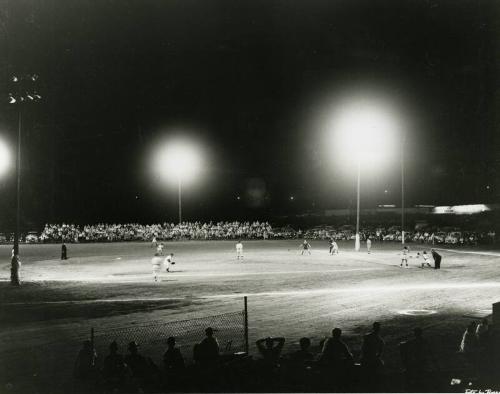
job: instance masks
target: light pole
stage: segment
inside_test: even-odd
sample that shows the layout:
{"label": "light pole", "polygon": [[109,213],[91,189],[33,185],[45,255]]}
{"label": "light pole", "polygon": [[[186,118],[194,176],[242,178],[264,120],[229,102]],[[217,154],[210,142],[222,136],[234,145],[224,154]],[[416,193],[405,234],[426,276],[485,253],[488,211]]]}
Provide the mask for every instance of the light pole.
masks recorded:
{"label": "light pole", "polygon": [[184,184],[194,178],[200,168],[200,153],[196,146],[183,140],[175,140],[161,145],[155,157],[155,164],[154,162],[155,171],[159,173],[160,177],[171,183],[175,182],[177,187],[178,213],[178,218],[179,224],[182,223],[182,191]]}
{"label": "light pole", "polygon": [[401,163],[401,222],[402,244],[404,247],[405,243],[405,172],[404,151],[404,147],[405,143],[404,136],[401,140],[401,153],[400,157]]}
{"label": "light pole", "polygon": [[9,104],[16,105],[18,110],[18,127],[17,140],[16,175],[16,221],[14,235],[13,255],[11,261],[11,285],[20,286],[19,271],[19,245],[20,229],[21,189],[21,158],[22,144],[23,108],[25,104],[41,100],[41,96],[37,92],[34,86],[39,77],[35,74],[19,76],[14,76],[10,79],[16,87],[16,94],[9,93]]}
{"label": "light pole", "polygon": [[360,236],[359,232],[360,210],[360,188],[361,168],[360,170],[361,165],[359,157],[358,156],[357,163],[357,204],[356,225],[355,246],[355,250],[358,251],[360,250]]}
{"label": "light pole", "polygon": [[338,149],[338,157],[342,162],[351,163],[355,160],[357,172],[357,189],[355,251],[360,251],[360,210],[361,188],[361,170],[364,163],[373,166],[387,160],[394,153],[395,135],[398,125],[394,111],[381,100],[376,97],[362,95],[347,98],[339,101],[331,119],[330,126],[333,130],[333,143]]}
{"label": "light pole", "polygon": [[182,222],[182,180],[180,175],[178,178],[178,208],[179,224],[183,223]]}

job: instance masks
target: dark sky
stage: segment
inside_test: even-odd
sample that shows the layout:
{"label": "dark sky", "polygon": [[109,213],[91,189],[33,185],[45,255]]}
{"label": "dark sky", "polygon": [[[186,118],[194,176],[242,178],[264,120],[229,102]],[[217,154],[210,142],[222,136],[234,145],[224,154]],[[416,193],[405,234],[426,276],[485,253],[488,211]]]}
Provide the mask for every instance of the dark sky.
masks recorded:
{"label": "dark sky", "polygon": [[[104,221],[156,221],[176,218],[175,190],[161,189],[146,163],[148,154],[158,139],[173,130],[186,130],[205,147],[208,156],[201,181],[185,190],[185,214],[189,219],[250,218],[351,206],[355,195],[355,179],[342,172],[326,157],[313,119],[322,102],[344,86],[378,86],[402,100],[410,114],[406,168],[408,204],[449,204],[499,201],[499,120],[494,110],[500,103],[498,72],[500,7],[496,1],[371,1],[237,1],[231,0],[97,1],[73,0],[1,1],[1,5],[2,91],[6,94],[14,88],[7,82],[11,74],[35,72],[41,76],[37,87],[44,98],[40,104],[24,109],[23,221],[29,226],[49,221],[95,222]],[[400,203],[399,162],[388,169],[365,176],[363,204]],[[3,192],[0,201],[4,223],[11,223],[14,178],[12,174],[0,183]],[[17,108],[1,104],[0,125],[11,142],[16,140]]]}

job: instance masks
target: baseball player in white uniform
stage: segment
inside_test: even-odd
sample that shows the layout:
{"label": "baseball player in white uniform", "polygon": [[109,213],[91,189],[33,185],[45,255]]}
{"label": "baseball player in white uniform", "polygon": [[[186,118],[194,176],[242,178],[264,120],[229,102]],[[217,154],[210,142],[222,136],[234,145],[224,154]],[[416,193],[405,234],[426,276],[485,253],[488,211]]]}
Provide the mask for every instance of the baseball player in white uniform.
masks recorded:
{"label": "baseball player in white uniform", "polygon": [[331,255],[335,255],[334,254],[338,255],[339,251],[338,245],[336,241],[334,240],[332,240],[332,244],[331,249],[332,247]]}
{"label": "baseball player in white uniform", "polygon": [[236,245],[237,260],[242,259],[243,259],[243,245],[241,241],[242,240],[239,240]]}
{"label": "baseball player in white uniform", "polygon": [[402,252],[401,262],[400,267],[403,267],[403,263],[407,264],[406,265],[406,268],[408,268],[408,264],[409,248],[406,246],[404,246]]}
{"label": "baseball player in white uniform", "polygon": [[155,282],[157,282],[159,278],[159,274],[161,270],[162,262],[163,260],[159,253],[157,252],[152,259],[152,263],[153,277]]}
{"label": "baseball player in white uniform", "polygon": [[425,265],[429,266],[427,267],[432,267],[432,265],[430,263],[430,258],[426,251],[423,251],[422,255],[423,259],[423,260],[421,264],[421,268],[424,268]]}
{"label": "baseball player in white uniform", "polygon": [[171,265],[174,265],[175,263],[174,261],[173,263],[173,258],[174,254],[172,253],[171,253],[167,255],[164,260],[164,264],[166,268],[166,272],[171,272],[170,269]]}

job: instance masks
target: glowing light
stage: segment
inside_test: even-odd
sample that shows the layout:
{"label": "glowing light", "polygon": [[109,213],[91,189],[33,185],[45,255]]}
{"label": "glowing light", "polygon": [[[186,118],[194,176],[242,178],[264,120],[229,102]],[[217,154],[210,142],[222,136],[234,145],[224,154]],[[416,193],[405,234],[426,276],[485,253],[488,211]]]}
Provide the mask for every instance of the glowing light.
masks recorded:
{"label": "glowing light", "polygon": [[161,177],[170,181],[177,181],[182,180],[183,183],[194,178],[201,168],[201,159],[199,151],[194,144],[179,140],[170,142],[162,146],[157,152],[155,158],[155,166]]}
{"label": "glowing light", "polygon": [[350,97],[340,102],[333,111],[328,125],[333,135],[333,146],[339,147],[337,152],[342,159],[350,161],[354,159],[361,162],[376,163],[385,161],[399,151],[396,145],[398,132],[400,128],[398,116],[383,100],[367,96]]}
{"label": "glowing light", "polygon": [[483,212],[490,211],[489,207],[483,204],[472,204],[468,205],[446,206],[440,206],[434,207],[433,212],[435,214],[458,214],[456,215],[465,214],[475,214]]}
{"label": "glowing light", "polygon": [[9,150],[7,146],[4,142],[0,140],[0,175],[3,175],[8,169],[10,165],[10,154]]}
{"label": "glowing light", "polygon": [[421,316],[435,314],[438,312],[434,310],[413,310],[409,309],[411,310],[401,310],[397,312],[398,314],[414,316]]}

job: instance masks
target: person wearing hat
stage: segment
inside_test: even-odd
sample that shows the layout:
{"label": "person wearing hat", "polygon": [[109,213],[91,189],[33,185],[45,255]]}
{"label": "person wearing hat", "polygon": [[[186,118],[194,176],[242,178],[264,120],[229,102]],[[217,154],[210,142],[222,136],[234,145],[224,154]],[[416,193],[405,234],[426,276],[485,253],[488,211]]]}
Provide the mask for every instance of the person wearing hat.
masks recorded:
{"label": "person wearing hat", "polygon": [[122,355],[118,353],[118,345],[116,341],[112,341],[109,346],[110,353],[105,357],[103,364],[102,374],[104,382],[104,387],[106,391],[112,392],[116,390],[120,391],[124,388],[127,374],[127,367],[125,363]]}
{"label": "person wearing hat", "polygon": [[434,269],[440,269],[441,262],[442,256],[435,251],[435,249],[431,249],[431,253],[434,260]]}
{"label": "person wearing hat", "polygon": [[219,356],[219,344],[217,338],[213,336],[214,330],[211,326],[205,329],[206,337],[202,341],[199,346],[199,360],[203,363],[210,363],[218,360]]}
{"label": "person wearing hat", "polygon": [[62,246],[61,247],[61,260],[66,260],[67,258],[67,247],[65,243],[63,242]]}
{"label": "person wearing hat", "polygon": [[165,369],[168,371],[177,371],[185,369],[185,364],[184,359],[178,347],[176,347],[176,338],[172,336],[167,339],[167,344],[168,348],[164,354],[163,358]]}
{"label": "person wearing hat", "polygon": [[96,364],[97,354],[95,348],[90,340],[84,340],[82,348],[79,352],[74,366],[74,375],[77,380],[81,383],[91,383],[91,381],[95,379],[96,369]]}
{"label": "person wearing hat", "polygon": [[167,349],[163,356],[164,368],[165,368],[166,378],[168,386],[171,391],[180,391],[184,373],[185,369],[185,364],[184,359],[178,347],[176,347],[176,338],[172,336],[167,339]]}
{"label": "person wearing hat", "polygon": [[150,376],[149,369],[149,364],[146,358],[139,354],[139,346],[137,342],[133,341],[129,343],[128,348],[129,353],[125,356],[124,360],[127,366],[129,367],[132,374],[132,378],[133,386],[138,389],[142,389],[146,386]]}

